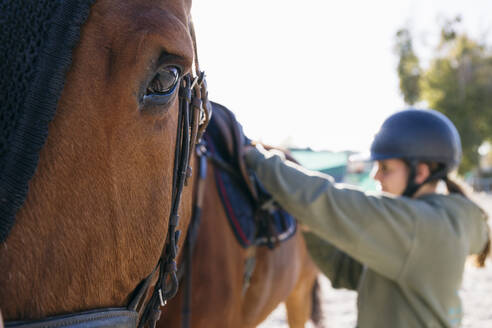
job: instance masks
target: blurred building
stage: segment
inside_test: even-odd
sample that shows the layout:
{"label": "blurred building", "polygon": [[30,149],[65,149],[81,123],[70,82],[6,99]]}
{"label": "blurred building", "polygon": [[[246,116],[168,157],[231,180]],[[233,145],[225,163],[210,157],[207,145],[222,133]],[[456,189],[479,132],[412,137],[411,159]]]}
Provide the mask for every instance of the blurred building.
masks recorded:
{"label": "blurred building", "polygon": [[468,184],[472,186],[475,191],[492,192],[492,145],[487,142],[480,147],[479,152],[480,156],[479,167],[465,176],[465,180]]}
{"label": "blurred building", "polygon": [[290,148],[291,154],[300,164],[308,169],[318,171],[332,176],[336,182],[341,182],[357,186],[368,191],[374,191],[378,189],[378,185],[371,177],[372,163],[360,160],[353,161],[355,152],[349,151],[336,152],[328,151],[315,151],[309,148],[300,149],[296,148]]}

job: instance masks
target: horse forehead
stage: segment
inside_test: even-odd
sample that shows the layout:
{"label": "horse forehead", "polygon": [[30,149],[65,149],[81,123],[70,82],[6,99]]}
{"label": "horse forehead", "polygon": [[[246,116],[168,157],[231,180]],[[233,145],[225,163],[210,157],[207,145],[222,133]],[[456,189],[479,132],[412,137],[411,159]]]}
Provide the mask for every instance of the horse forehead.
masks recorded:
{"label": "horse forehead", "polygon": [[[164,43],[165,51],[185,57],[189,57],[193,55],[192,44],[188,29],[191,1],[185,0],[163,0],[159,1],[153,0],[98,0],[92,10],[114,31],[115,37],[124,37],[133,38],[137,41],[142,38],[155,37],[159,37]],[[122,31],[127,31],[128,35],[123,35]]]}

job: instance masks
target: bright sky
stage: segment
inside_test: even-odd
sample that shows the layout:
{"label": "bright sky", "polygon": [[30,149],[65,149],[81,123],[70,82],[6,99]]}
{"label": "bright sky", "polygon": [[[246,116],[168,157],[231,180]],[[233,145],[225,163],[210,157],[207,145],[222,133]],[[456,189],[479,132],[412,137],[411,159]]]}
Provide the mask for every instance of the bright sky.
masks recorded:
{"label": "bright sky", "polygon": [[463,19],[462,27],[472,36],[479,37],[489,30],[489,41],[492,33],[492,0],[347,0],[343,1],[315,0],[292,1],[288,0],[194,0],[192,13],[197,34],[200,66],[206,72],[211,99],[233,110],[249,137],[279,146],[287,141],[297,146],[334,150],[364,150],[368,148],[375,132],[386,117],[397,110],[405,108],[399,92],[396,71],[397,59],[393,52],[394,35],[399,28],[409,23],[416,39],[419,55],[429,56],[429,49],[437,43],[440,20],[461,14]]}

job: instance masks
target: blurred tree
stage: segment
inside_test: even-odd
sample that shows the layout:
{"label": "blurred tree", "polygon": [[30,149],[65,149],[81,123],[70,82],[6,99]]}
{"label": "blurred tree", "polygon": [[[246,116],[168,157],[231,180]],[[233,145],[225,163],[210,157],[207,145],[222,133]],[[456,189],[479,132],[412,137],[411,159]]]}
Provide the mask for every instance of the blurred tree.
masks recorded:
{"label": "blurred tree", "polygon": [[395,50],[399,56],[399,60],[397,69],[400,82],[400,89],[404,98],[404,100],[407,104],[412,105],[419,100],[420,90],[419,82],[421,75],[421,71],[418,58],[415,54],[413,48],[411,35],[408,29],[404,28],[397,31],[396,36],[396,43]]}
{"label": "blurred tree", "polygon": [[[415,74],[408,74],[404,70],[402,79],[399,67],[398,72],[400,79],[400,87],[405,100],[409,105],[420,99],[426,101],[430,107],[443,113],[454,122],[462,138],[463,154],[463,160],[459,172],[466,172],[478,166],[479,162],[478,148],[483,142],[492,140],[492,54],[486,45],[473,40],[463,33],[458,33],[454,27],[461,21],[459,17],[446,21],[441,30],[441,40],[432,57],[429,67],[419,72],[417,99],[412,98],[415,94],[416,87],[412,85],[408,87],[402,80],[415,78]],[[396,40],[397,48],[401,42],[402,29],[397,32]],[[411,39],[409,32],[405,34]],[[403,58],[400,54],[400,63]]]}

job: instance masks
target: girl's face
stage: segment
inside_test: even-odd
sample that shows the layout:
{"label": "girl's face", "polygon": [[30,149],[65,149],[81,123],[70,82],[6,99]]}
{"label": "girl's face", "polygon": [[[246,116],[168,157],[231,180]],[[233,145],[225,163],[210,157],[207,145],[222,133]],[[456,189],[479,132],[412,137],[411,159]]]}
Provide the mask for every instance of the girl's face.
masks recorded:
{"label": "girl's face", "polygon": [[378,161],[377,161],[376,165],[376,169],[374,175],[374,179],[378,181],[381,185],[382,190],[389,193],[400,196],[402,195],[406,188],[409,174],[409,168],[403,160],[397,159],[387,159]]}

